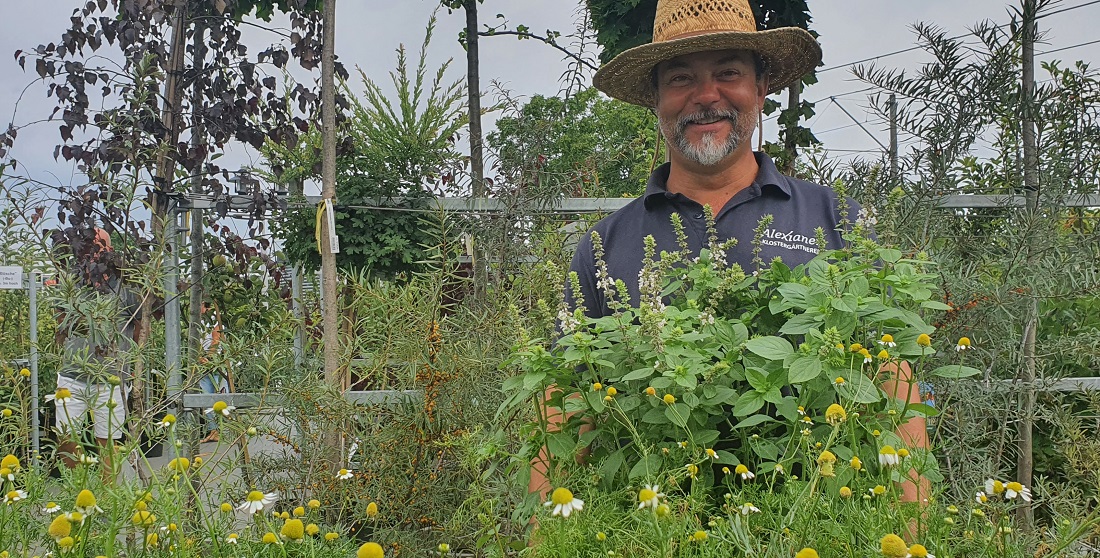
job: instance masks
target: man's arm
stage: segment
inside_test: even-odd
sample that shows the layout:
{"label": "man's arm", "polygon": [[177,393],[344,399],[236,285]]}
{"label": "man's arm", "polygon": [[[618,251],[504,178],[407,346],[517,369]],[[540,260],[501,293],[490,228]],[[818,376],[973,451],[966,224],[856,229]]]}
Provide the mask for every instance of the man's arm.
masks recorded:
{"label": "man's arm", "polygon": [[[918,386],[912,381],[912,372],[908,362],[903,361],[898,364],[889,364],[882,367],[882,371],[887,374],[887,378],[881,386],[887,396],[908,403],[921,403]],[[905,445],[910,448],[928,449],[929,444],[926,421],[924,417],[915,416],[898,425],[896,433]],[[902,501],[923,503],[929,496],[931,487],[927,478],[921,476],[916,483],[910,480],[900,483],[902,491]],[[917,472],[913,468],[905,475],[911,479],[917,477]]]}

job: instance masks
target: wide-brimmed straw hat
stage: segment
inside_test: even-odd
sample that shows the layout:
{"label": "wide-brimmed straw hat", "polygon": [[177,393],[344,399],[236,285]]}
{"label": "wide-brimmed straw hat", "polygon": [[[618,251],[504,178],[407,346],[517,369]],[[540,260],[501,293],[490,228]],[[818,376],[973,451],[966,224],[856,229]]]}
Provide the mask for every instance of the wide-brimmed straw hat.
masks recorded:
{"label": "wide-brimmed straw hat", "polygon": [[652,78],[653,68],[661,62],[692,53],[722,50],[747,50],[757,52],[764,60],[769,81],[769,94],[781,90],[811,71],[821,62],[821,49],[814,37],[804,29],[792,27],[758,31],[752,10],[747,0],[658,0],[652,42],[623,52],[595,72],[593,83],[601,91],[610,96],[629,103],[649,107],[656,106]]}

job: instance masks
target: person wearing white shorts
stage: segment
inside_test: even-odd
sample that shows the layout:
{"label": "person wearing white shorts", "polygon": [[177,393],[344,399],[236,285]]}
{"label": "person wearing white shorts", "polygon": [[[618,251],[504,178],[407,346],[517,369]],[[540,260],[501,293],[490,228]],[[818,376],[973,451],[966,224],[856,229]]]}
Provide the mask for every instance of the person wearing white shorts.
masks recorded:
{"label": "person wearing white shorts", "polygon": [[93,417],[94,435],[101,446],[106,445],[108,439],[115,440],[122,439],[126,416],[126,404],[127,392],[124,384],[120,382],[118,386],[107,383],[92,383],[58,374],[57,389],[69,389],[72,396],[64,401],[56,401],[55,426],[61,436],[70,437],[74,427],[76,432],[82,431],[90,411]]}

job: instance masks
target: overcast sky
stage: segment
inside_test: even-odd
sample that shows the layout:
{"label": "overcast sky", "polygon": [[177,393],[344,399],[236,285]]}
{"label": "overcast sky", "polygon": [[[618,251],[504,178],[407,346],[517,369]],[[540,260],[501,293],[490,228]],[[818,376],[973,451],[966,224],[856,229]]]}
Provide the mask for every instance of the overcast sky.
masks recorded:
{"label": "overcast sky", "polygon": [[[811,123],[819,138],[839,156],[880,149],[873,139],[857,127],[828,97],[833,96],[883,143],[888,142],[884,126],[865,111],[866,93],[844,95],[867,86],[855,80],[845,64],[914,46],[913,23],[935,23],[957,36],[979,21],[1007,22],[1010,4],[1000,0],[837,0],[809,2],[824,51],[824,64],[819,83],[806,90],[808,100],[818,100],[818,116]],[[85,4],[83,0],[6,0],[6,16],[0,24],[0,120],[24,127],[11,154],[22,163],[17,173],[54,185],[82,183],[71,164],[52,162],[53,147],[59,140],[56,122],[29,124],[47,118],[53,105],[29,63],[27,73],[20,69],[12,56],[15,51],[58,40],[74,7]],[[438,3],[430,0],[339,0],[336,52],[348,67],[359,66],[372,78],[383,83],[395,65],[395,49],[403,42],[414,55],[423,38],[425,24]],[[559,76],[568,68],[560,52],[534,41],[517,41],[514,37],[502,36],[482,39],[482,90],[494,94],[489,82],[494,79],[517,96],[554,95],[560,90]],[[512,26],[523,24],[540,34],[549,28],[567,34],[573,30],[579,3],[567,0],[485,0],[480,10],[483,23],[496,23],[496,13],[504,14]],[[1050,10],[1067,10],[1040,20],[1047,42],[1036,49],[1040,52],[1068,47],[1100,39],[1095,23],[1100,17],[1100,0],[1063,0]],[[436,34],[430,50],[429,69],[453,56],[450,79],[462,79],[465,71],[464,53],[455,40],[465,21],[461,10],[451,14],[441,9]],[[1099,43],[1053,53],[1041,58],[1093,61],[1100,52]],[[929,58],[919,51],[879,59],[881,66],[914,69]],[[256,163],[255,154],[238,147],[225,159],[231,165]],[[249,44],[257,51],[280,38],[276,36],[249,30]],[[768,126],[766,135],[774,138],[774,126]],[[16,101],[22,93],[23,98],[16,112]]]}

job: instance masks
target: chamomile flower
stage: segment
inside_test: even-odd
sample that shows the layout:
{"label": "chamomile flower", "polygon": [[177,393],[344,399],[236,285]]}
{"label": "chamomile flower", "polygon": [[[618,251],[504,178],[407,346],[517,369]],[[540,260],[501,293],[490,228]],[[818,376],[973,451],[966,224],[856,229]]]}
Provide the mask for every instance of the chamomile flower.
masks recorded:
{"label": "chamomile flower", "polygon": [[889,353],[886,349],[882,349],[877,355],[878,360],[888,360],[890,357]]}
{"label": "chamomile flower", "polygon": [[176,423],[176,419],[175,415],[169,413],[164,416],[161,420],[155,423],[156,427],[164,429],[172,427]]}
{"label": "chamomile flower", "polygon": [[72,528],[71,522],[63,515],[58,515],[52,520],[47,529],[48,534],[56,541],[61,539],[70,535]]}
{"label": "chamomile flower", "polygon": [[750,480],[755,478],[755,474],[749,470],[747,466],[743,464],[740,464],[736,466],[734,473],[741,476],[742,480]]}
{"label": "chamomile flower", "polygon": [[10,506],[17,502],[27,498],[27,493],[23,490],[14,490],[7,492],[3,498],[3,502]]}
{"label": "chamomile flower", "polygon": [[60,510],[62,508],[56,503],[51,501],[46,503],[46,507],[42,508],[42,512],[50,514],[54,513]]}
{"label": "chamomile flower", "polygon": [[639,503],[638,508],[642,509],[647,507],[655,510],[659,503],[659,499],[665,496],[660,491],[659,485],[653,484],[655,485],[646,485],[639,491],[638,496]]}
{"label": "chamomile flower", "polygon": [[739,510],[742,516],[746,516],[752,513],[759,513],[762,511],[751,502],[747,502],[742,504]]}
{"label": "chamomile flower", "polygon": [[16,472],[20,470],[21,466],[20,462],[18,458],[12,454],[7,454],[0,462],[0,468],[4,468],[9,469]]}
{"label": "chamomile flower", "polygon": [[705,451],[706,457],[713,460],[718,458],[718,454],[715,450],[711,448],[707,448]]}
{"label": "chamomile flower", "polygon": [[930,347],[931,343],[930,335],[922,333],[917,338],[916,342],[918,346],[923,347]]}
{"label": "chamomile flower", "polygon": [[544,503],[545,507],[552,507],[551,516],[560,516],[567,519],[573,511],[579,511],[583,509],[584,501],[575,497],[571,491],[563,487],[559,487],[553,491],[550,500]]}
{"label": "chamomile flower", "polygon": [[1019,497],[1027,502],[1031,502],[1031,493],[1029,489],[1018,482],[1013,481],[1005,484],[1005,499],[1011,500]]}
{"label": "chamomile flower", "polygon": [[959,339],[955,348],[956,352],[960,352],[966,350],[971,349],[971,340],[967,337],[964,336]]}
{"label": "chamomile flower", "polygon": [[281,536],[286,539],[295,541],[303,539],[305,535],[305,527],[303,522],[299,519],[295,518],[296,519],[290,519],[285,521],[280,530]]}
{"label": "chamomile flower", "polygon": [[919,544],[914,544],[910,546],[906,555],[906,558],[936,558],[933,554],[929,553],[927,549],[923,545]]}
{"label": "chamomile flower", "polygon": [[378,543],[372,542],[366,542],[356,551],[356,558],[384,558],[384,549]]}
{"label": "chamomile flower", "polygon": [[815,549],[808,547],[801,549],[801,550],[795,554],[795,558],[819,558],[819,555]]}
{"label": "chamomile flower", "polygon": [[16,477],[14,473],[10,468],[4,467],[0,467],[0,481],[5,481],[3,480],[14,482]]}
{"label": "chamomile flower", "polygon": [[218,400],[220,401],[215,402],[212,407],[205,410],[204,414],[220,414],[226,417],[230,416],[235,407],[227,404],[226,402]]}
{"label": "chamomile flower", "polygon": [[847,499],[852,497],[853,493],[851,489],[847,486],[843,486],[839,489],[838,493],[841,498]]}
{"label": "chamomile flower", "polygon": [[698,466],[692,463],[688,463],[685,467],[689,477],[694,479],[698,474],[699,470]]}
{"label": "chamomile flower", "polygon": [[336,478],[340,480],[347,480],[353,478],[354,474],[351,470],[344,468],[345,469],[340,469],[336,475]]}
{"label": "chamomile flower", "polygon": [[838,458],[831,451],[825,450],[818,457],[817,462],[820,468],[820,473],[822,477],[835,477],[834,466]]}
{"label": "chamomile flower", "polygon": [[845,421],[847,417],[847,413],[843,406],[833,403],[825,410],[825,418],[827,423],[834,426]]}
{"label": "chamomile flower", "polygon": [[862,462],[858,456],[853,456],[849,462],[849,466],[853,469],[857,471],[862,470],[863,465]]}
{"label": "chamomile flower", "polygon": [[884,347],[888,347],[892,348],[896,346],[893,336],[890,334],[884,334],[878,342],[878,343]]}
{"label": "chamomile flower", "polygon": [[868,350],[864,348],[859,351],[859,354],[863,356],[864,358],[863,362],[866,364],[873,363],[873,358]]}
{"label": "chamomile flower", "polygon": [[986,493],[982,492],[977,492],[975,495],[975,501],[980,504],[988,503],[988,497]]}
{"label": "chamomile flower", "polygon": [[1005,483],[995,479],[990,478],[985,481],[985,493],[990,496],[1002,494],[1005,490]]}
{"label": "chamomile flower", "polygon": [[884,445],[879,452],[879,462],[881,466],[887,467],[899,465],[900,460],[897,451],[890,445]]}
{"label": "chamomile flower", "polygon": [[231,544],[235,545],[238,543],[239,535],[236,533],[231,533],[226,537],[225,541],[227,544]]}
{"label": "chamomile flower", "polygon": [[46,401],[54,401],[57,403],[64,405],[68,403],[72,398],[72,394],[70,390],[66,388],[58,388],[54,393],[46,396]]}
{"label": "chamomile flower", "polygon": [[244,502],[236,507],[239,510],[243,510],[250,514],[262,511],[264,507],[275,503],[278,499],[278,492],[266,493],[257,490],[253,490],[248,493]]}
{"label": "chamomile flower", "polygon": [[96,512],[102,513],[103,511],[97,504],[97,500],[93,492],[87,489],[83,489],[78,494],[75,501],[74,509],[79,512],[85,515],[90,515]]}
{"label": "chamomile flower", "polygon": [[85,465],[90,465],[97,464],[99,461],[97,457],[90,455],[86,453],[83,453],[79,456],[78,461],[79,463]]}
{"label": "chamomile flower", "polygon": [[880,539],[880,548],[882,555],[886,558],[906,558],[909,554],[909,550],[902,538],[891,532]]}
{"label": "chamomile flower", "polygon": [[378,516],[379,510],[377,503],[371,500],[368,504],[365,510],[366,515],[371,519],[373,519]]}

